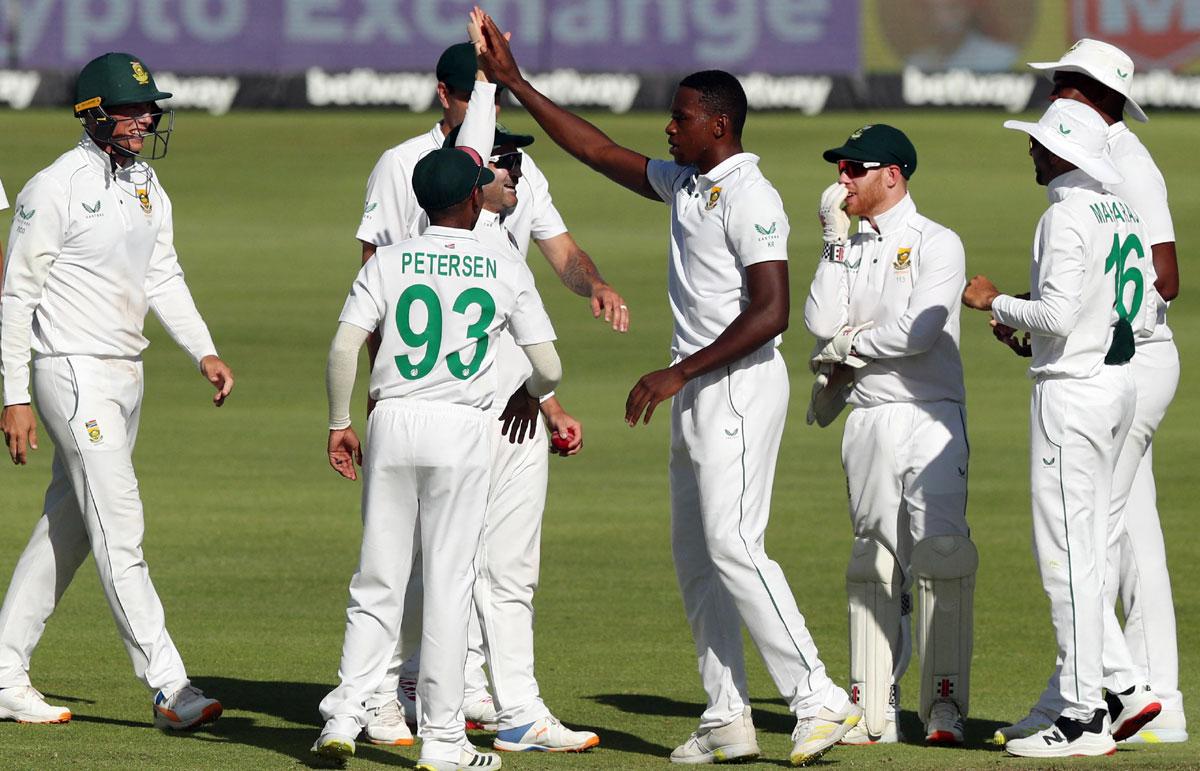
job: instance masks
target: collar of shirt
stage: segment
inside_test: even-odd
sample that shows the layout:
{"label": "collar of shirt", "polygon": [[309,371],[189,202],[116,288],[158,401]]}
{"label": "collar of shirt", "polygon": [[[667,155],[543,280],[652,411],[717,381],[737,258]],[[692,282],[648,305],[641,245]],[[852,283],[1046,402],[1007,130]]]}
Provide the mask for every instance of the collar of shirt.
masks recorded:
{"label": "collar of shirt", "polygon": [[1047,197],[1051,204],[1064,200],[1072,189],[1084,189],[1102,193],[1104,189],[1101,184],[1085,172],[1079,169],[1074,169],[1053,179],[1047,186]]}
{"label": "collar of shirt", "polygon": [[731,156],[715,166],[706,173],[697,173],[695,177],[695,191],[701,191],[707,189],[727,176],[742,165],[747,163],[758,164],[759,156],[751,153],[743,152]]}
{"label": "collar of shirt", "polygon": [[885,212],[874,217],[875,227],[872,227],[867,217],[861,217],[859,223],[859,233],[877,234],[881,236],[887,235],[901,228],[912,214],[916,212],[916,208],[910,194],[906,193],[904,197],[891,208]]}
{"label": "collar of shirt", "polygon": [[128,165],[116,167],[115,174],[111,156],[106,153],[84,132],[77,145],[84,155],[88,165],[103,175],[119,176],[124,179],[128,179],[136,172],[144,174],[150,167],[145,161],[135,158]]}
{"label": "collar of shirt", "polygon": [[463,229],[431,225],[424,231],[423,236],[451,239],[457,239],[475,241],[477,240],[471,231]]}
{"label": "collar of shirt", "polygon": [[442,131],[442,121],[437,121],[429,132],[427,136],[435,143],[437,148],[441,148],[445,141],[447,134]]}
{"label": "collar of shirt", "polygon": [[1119,135],[1129,130],[1128,126],[1122,121],[1118,121],[1109,125],[1107,131],[1107,136],[1109,144]]}

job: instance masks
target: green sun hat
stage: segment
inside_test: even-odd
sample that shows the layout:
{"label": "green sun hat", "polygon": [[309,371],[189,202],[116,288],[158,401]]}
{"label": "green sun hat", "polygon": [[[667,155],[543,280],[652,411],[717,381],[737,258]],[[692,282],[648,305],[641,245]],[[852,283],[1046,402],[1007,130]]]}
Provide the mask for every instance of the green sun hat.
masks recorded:
{"label": "green sun hat", "polygon": [[474,188],[483,186],[493,181],[495,176],[492,171],[478,164],[473,155],[457,148],[441,148],[426,155],[418,161],[414,168],[412,180],[413,188],[419,205],[426,211],[438,211],[462,202],[470,196]]}
{"label": "green sun hat", "polygon": [[99,106],[107,107],[143,103],[152,103],[171,98],[172,94],[158,89],[152,75],[139,58],[131,54],[119,52],[109,52],[88,62],[81,70],[76,82],[74,109],[76,116]]}
{"label": "green sun hat", "polygon": [[906,179],[910,178],[915,171],[917,164],[917,154],[914,146],[903,132],[887,124],[868,124],[852,133],[842,146],[828,150],[823,153],[824,160],[833,163],[843,160],[898,166]]}

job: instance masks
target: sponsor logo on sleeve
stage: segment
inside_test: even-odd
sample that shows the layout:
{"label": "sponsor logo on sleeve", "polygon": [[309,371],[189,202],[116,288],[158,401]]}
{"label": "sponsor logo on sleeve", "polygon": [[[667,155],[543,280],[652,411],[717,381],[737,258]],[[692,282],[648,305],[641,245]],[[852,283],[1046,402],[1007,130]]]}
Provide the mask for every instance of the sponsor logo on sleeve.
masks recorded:
{"label": "sponsor logo on sleeve", "polygon": [[765,244],[769,247],[773,247],[777,244],[779,237],[777,230],[777,222],[772,221],[769,226],[765,227],[759,224],[755,224],[755,229],[758,233],[757,240],[761,243]]}

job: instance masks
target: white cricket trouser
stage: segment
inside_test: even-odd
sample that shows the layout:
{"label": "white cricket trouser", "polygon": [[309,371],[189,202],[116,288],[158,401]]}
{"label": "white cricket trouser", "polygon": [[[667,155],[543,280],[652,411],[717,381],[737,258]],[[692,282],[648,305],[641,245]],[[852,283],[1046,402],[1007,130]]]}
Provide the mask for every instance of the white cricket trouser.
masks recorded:
{"label": "white cricket trouser", "polygon": [[34,358],[33,385],[42,422],[55,444],[52,479],[46,493],[43,514],[17,564],[0,613],[0,687],[29,685],[30,658],[50,615],[89,551],[94,555],[101,585],[138,678],[150,689],[170,692],[189,683],[182,660],[166,629],[163,608],[152,583],[143,555],[144,515],[131,457],[138,429],[144,376],[140,360],[68,356]]}
{"label": "white cricket trouser", "polygon": [[[970,536],[966,515],[969,452],[963,404],[949,401],[928,402],[898,402],[854,409],[846,419],[841,452],[849,495],[850,516],[855,537],[876,540],[891,552],[903,574],[901,592],[908,593],[915,578],[909,566],[913,545],[929,537],[952,535]],[[897,673],[904,671],[910,651],[892,651]],[[907,617],[901,617],[901,625],[909,624]]]}
{"label": "white cricket trouser", "polygon": [[[1137,402],[1133,422],[1119,458],[1114,481],[1115,491],[1128,490],[1128,498],[1110,522],[1106,594],[1109,605],[1114,605],[1119,590],[1125,617],[1124,637],[1140,676],[1137,684],[1149,682],[1165,710],[1183,711],[1183,701],[1178,685],[1178,657],[1175,616],[1163,536],[1158,514],[1153,469],[1153,437],[1173,398],[1179,381],[1179,356],[1173,340],[1139,345],[1130,364],[1137,387]],[[1106,682],[1114,690],[1123,690],[1133,683]],[[1120,628],[1115,625],[1105,631],[1122,635]],[[1114,493],[1114,506],[1120,505],[1119,494]]]}
{"label": "white cricket trouser", "polygon": [[672,550],[683,603],[693,633],[702,683],[709,703],[700,721],[701,728],[718,727],[740,717],[749,700],[745,674],[741,626],[744,622],[781,694],[798,717],[813,717],[823,705],[841,710],[847,702],[846,694],[830,680],[780,567],[766,555],[764,544],[777,454],[785,422],[789,392],[788,374],[782,358],[769,344],[739,361],[688,382],[674,398],[669,476],[672,514]]}
{"label": "white cricket trouser", "polygon": [[1060,713],[1072,719],[1089,720],[1096,709],[1106,709],[1102,688],[1105,672],[1130,671],[1132,663],[1122,637],[1114,641],[1104,633],[1107,622],[1115,624],[1114,608],[1104,600],[1108,523],[1112,500],[1113,476],[1119,454],[1134,415],[1136,393],[1131,366],[1105,366],[1099,374],[1089,379],[1045,379],[1034,382],[1030,415],[1033,551],[1049,601],[1057,644],[1057,665],[1048,685],[1048,693],[1042,695],[1041,703],[1058,703]]}
{"label": "white cricket trouser", "polygon": [[424,593],[422,628],[423,661],[418,682],[419,724],[423,758],[455,761],[466,738],[461,716],[467,628],[488,487],[487,414],[464,406],[403,399],[380,400],[369,417],[363,471],[363,538],[359,567],[350,584],[346,631],[339,671],[340,684],[319,705],[325,720],[338,719],[348,734],[365,725],[365,703],[384,676],[396,644],[408,581],[416,551],[421,550]]}

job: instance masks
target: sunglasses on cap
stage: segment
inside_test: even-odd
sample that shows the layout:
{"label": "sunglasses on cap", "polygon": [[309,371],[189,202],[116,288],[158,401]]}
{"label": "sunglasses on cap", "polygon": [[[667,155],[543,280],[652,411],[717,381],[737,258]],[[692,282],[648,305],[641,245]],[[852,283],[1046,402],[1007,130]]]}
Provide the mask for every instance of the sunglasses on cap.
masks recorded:
{"label": "sunglasses on cap", "polygon": [[855,161],[846,159],[838,160],[837,166],[839,174],[845,174],[851,178],[855,178],[865,176],[868,171],[883,167],[883,163],[872,161]]}
{"label": "sunglasses on cap", "polygon": [[499,169],[503,169],[507,171],[511,171],[521,166],[522,154],[519,150],[513,152],[490,156],[489,163]]}

